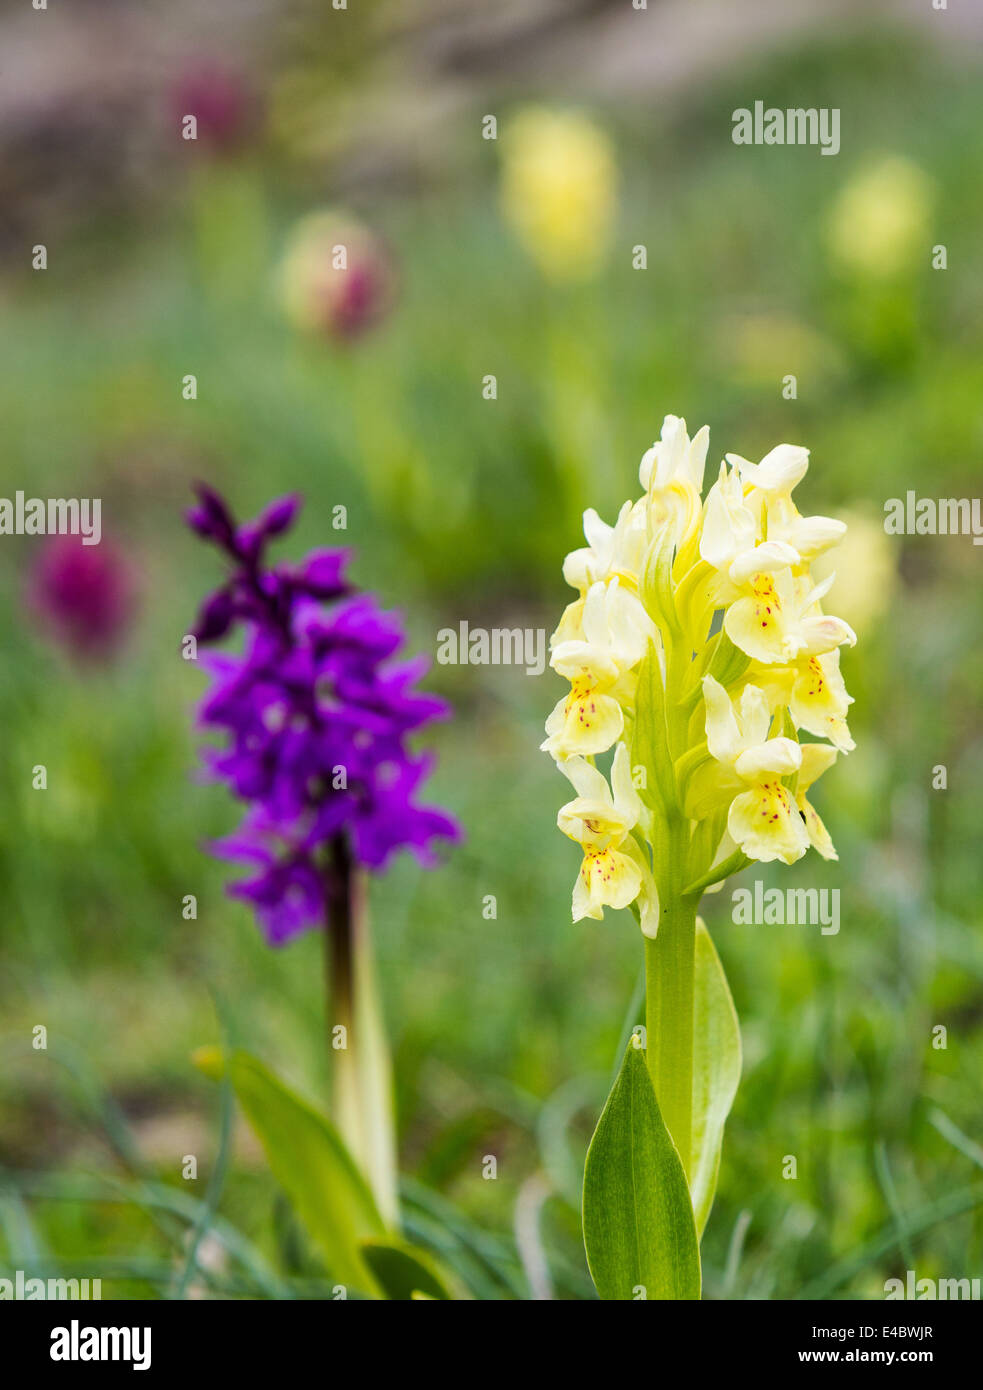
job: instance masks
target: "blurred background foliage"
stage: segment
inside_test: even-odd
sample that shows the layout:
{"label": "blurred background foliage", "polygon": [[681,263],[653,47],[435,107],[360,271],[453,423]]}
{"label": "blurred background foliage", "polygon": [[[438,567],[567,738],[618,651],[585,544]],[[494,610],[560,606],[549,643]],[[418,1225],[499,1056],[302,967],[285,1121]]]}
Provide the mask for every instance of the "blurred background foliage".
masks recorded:
{"label": "blurred background foliage", "polygon": [[[858,746],[820,796],[841,862],[806,861],[765,881],[840,888],[842,931],[730,924],[729,892],[704,904],[742,1019],[746,1058],[704,1251],[707,1297],[880,1296],[890,1275],[981,1275],[983,943],[980,933],[980,555],[967,537],[884,537],[885,498],[978,494],[983,428],[983,147],[978,26],[919,7],[748,6],[740,28],[720,5],[511,4],[479,16],[464,4],[290,5],[255,0],[235,16],[184,6],[138,17],[116,3],[0,16],[15,76],[4,75],[0,232],[2,495],[98,496],[125,603],[107,651],[80,653],[34,595],[43,543],[10,536],[0,549],[0,708],[6,753],[0,765],[0,1250],[5,1266],[104,1276],[106,1295],[317,1291],[325,1280],[245,1128],[235,1127],[189,1060],[193,1048],[229,1035],[317,1100],[328,1093],[319,939],[271,952],[200,844],[234,825],[238,809],[196,781],[192,712],[202,678],[178,647],[217,568],[181,522],[192,479],[207,478],[247,516],[274,494],[298,488],[308,500],[295,546],[351,543],[357,580],[405,612],[417,648],[432,652],[443,625],[553,627],[567,598],[559,571],[588,504],[612,519],[667,411],[711,426],[711,466],[729,449],[754,459],[782,439],[813,450],[803,507],[852,518],[832,606],[860,627],[861,644],[844,659]],[[432,874],[402,862],[373,887],[372,906],[396,1066],[400,1138],[412,1222],[435,1238],[434,1211],[452,1202],[472,1291],[486,1297],[592,1297],[579,1239],[578,1192],[583,1153],[626,1028],[636,1021],[640,944],[628,913],[569,925],[575,852],[554,829],[563,787],[537,743],[559,684],[514,668],[434,667],[429,684],[454,702],[457,718],[440,730],[434,795],[464,821],[468,841]],[[300,325],[310,258],[296,251],[303,219],[326,210],[365,231],[363,295],[340,316],[330,287]],[[842,149],[734,147],[730,112],[753,103],[840,107]],[[536,239],[570,231],[569,207],[584,238],[561,275]],[[535,150],[537,116],[559,122],[558,145]],[[180,139],[186,113],[199,113],[198,141]],[[198,1182],[180,1178],[185,1154],[199,1156]],[[48,246],[48,270],[30,268],[35,244]],[[499,140],[480,138],[486,115],[497,115]],[[485,1154],[498,1156],[498,1179],[482,1180]],[[48,1051],[31,1049],[36,1024],[48,1028]],[[948,766],[948,790],[931,790],[937,764]]]}

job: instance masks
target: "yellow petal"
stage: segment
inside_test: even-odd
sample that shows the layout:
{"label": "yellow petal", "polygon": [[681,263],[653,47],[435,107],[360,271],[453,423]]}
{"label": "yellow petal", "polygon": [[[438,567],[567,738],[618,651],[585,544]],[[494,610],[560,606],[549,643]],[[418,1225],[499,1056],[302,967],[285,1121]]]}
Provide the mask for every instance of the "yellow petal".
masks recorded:
{"label": "yellow petal", "polygon": [[577,755],[591,755],[604,752],[616,742],[623,732],[624,719],[620,704],[610,696],[599,693],[584,680],[574,682],[569,696],[558,703],[546,724],[547,740],[540,746],[557,758],[565,758]]}
{"label": "yellow petal", "polygon": [[845,718],[852,699],[847,694],[839,668],[839,653],[833,652],[824,655],[809,657],[800,667],[789,697],[789,710],[797,726],[818,737],[826,737],[837,747],[846,752],[855,748]]}
{"label": "yellow petal", "polygon": [[573,894],[574,921],[586,915],[596,919],[603,917],[603,907],[625,908],[637,897],[641,887],[641,873],[636,864],[626,855],[616,850],[610,848],[585,855]]}
{"label": "yellow petal", "polygon": [[826,860],[837,860],[838,856],[830,836],[817,812],[804,795],[798,798],[798,807],[802,814],[806,831],[811,844]]}
{"label": "yellow petal", "polygon": [[764,862],[779,860],[791,865],[805,853],[809,844],[806,828],[788,790],[777,777],[752,788],[735,798],[728,813],[728,830],[731,836],[749,858]]}
{"label": "yellow petal", "polygon": [[768,664],[788,661],[796,653],[796,644],[788,635],[783,603],[772,575],[758,572],[751,578],[751,594],[737,599],[725,613],[724,628],[733,643],[754,659]]}

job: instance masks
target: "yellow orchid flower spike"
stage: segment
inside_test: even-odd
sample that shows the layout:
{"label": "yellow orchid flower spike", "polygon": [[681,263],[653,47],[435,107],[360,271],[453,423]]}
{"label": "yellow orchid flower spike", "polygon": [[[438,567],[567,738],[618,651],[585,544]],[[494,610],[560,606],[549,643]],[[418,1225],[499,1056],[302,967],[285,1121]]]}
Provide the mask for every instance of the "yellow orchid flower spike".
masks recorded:
{"label": "yellow orchid flower spike", "polygon": [[[841,651],[858,640],[851,626],[823,608],[833,574],[816,583],[809,565],[837,545],[846,528],[836,518],[802,514],[791,496],[808,472],[808,450],[782,443],[756,462],[728,453],[704,497],[703,482],[709,444],[706,426],[690,437],[684,419],[669,415],[638,469],[643,495],[625,502],[612,526],[589,510],[584,519],[586,546],[570,552],[563,575],[577,593],[552,638],[551,666],[571,684],[548,718],[544,745],[578,794],[559,810],[558,827],[581,848],[581,862],[572,898],[572,919],[603,919],[605,908],[630,907],[644,935],[646,967],[645,1061],[660,1115],[678,1157],[699,1237],[712,1201],[723,1123],[738,1078],[731,1065],[722,1112],[710,1123],[700,1087],[720,1071],[719,1048],[739,1058],[739,1033],[722,968],[697,912],[702,896],[753,861],[793,864],[813,849],[826,860],[837,858],[831,838],[807,796],[818,777],[855,746],[846,720],[851,702],[841,670]],[[585,1235],[593,1274],[609,1223],[593,1216],[585,1187]],[[693,1296],[692,1268],[677,1296]],[[827,742],[800,742],[799,732]]]}

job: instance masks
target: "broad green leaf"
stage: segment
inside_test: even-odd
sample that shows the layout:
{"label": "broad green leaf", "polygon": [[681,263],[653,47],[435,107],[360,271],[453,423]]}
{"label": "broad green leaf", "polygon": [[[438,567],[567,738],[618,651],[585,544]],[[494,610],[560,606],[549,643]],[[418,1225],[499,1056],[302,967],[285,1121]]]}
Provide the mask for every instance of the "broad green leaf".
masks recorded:
{"label": "broad green leaf", "polygon": [[619,1075],[611,1091],[588,1150],[584,1183],[583,1210],[584,1237],[590,1272],[602,1300],[634,1300],[642,1287],[646,1299],[699,1299],[701,1283],[699,1248],[690,1197],[682,1164],[660,1113],[644,1054],[632,1041],[628,1045]]}
{"label": "broad green leaf", "polygon": [[263,1147],[271,1169],[321,1253],[333,1278],[362,1292],[380,1297],[382,1290],[360,1248],[363,1240],[388,1236],[369,1188],[331,1122],[283,1084],[263,1063],[242,1050],[224,1056],[218,1048],[202,1048],[195,1055],[195,1065],[215,1080],[227,1073],[239,1101]]}
{"label": "broad green leaf", "polygon": [[438,1268],[426,1252],[404,1242],[390,1241],[382,1242],[374,1240],[363,1242],[361,1248],[363,1257],[389,1300],[411,1300],[421,1296],[434,1300],[450,1300],[452,1296]]}
{"label": "broad green leaf", "polygon": [[691,1184],[692,1201],[698,1234],[702,1236],[716,1188],[724,1126],[738,1086],[742,1065],[739,1025],[731,994],[715,947],[702,919],[697,918],[695,948],[692,1151],[693,1161]]}

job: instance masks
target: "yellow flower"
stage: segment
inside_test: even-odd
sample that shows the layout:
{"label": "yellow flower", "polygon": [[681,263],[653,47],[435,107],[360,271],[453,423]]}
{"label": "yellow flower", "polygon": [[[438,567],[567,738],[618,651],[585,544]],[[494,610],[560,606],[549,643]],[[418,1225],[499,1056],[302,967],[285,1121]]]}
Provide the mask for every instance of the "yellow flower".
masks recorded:
{"label": "yellow flower", "polygon": [[[822,607],[834,576],[816,581],[810,566],[840,542],[846,529],[839,519],[801,515],[791,496],[809,466],[807,449],[781,443],[756,463],[728,453],[704,501],[701,495],[709,438],[705,426],[690,440],[683,419],[666,416],[660,438],[644,455],[638,476],[645,495],[625,502],[613,527],[589,510],[585,515],[586,545],[568,555],[563,575],[578,592],[553,635],[551,665],[572,684],[548,719],[544,744],[581,794],[560,812],[560,827],[584,846],[584,862],[575,895],[575,915],[600,916],[603,906],[632,903],[644,934],[654,937],[671,905],[714,886],[749,860],[794,862],[812,846],[827,859],[836,852],[806,793],[821,772],[855,746],[846,720],[851,700],[841,674],[839,647],[857,642],[850,624]],[[603,775],[585,759],[616,745],[610,792]],[[628,777],[629,748],[645,774],[641,802]],[[798,730],[830,742],[800,745]]]}
{"label": "yellow flower", "polygon": [[577,797],[563,806],[558,814],[558,826],[568,837],[582,846],[583,859],[573,891],[572,908],[574,922],[586,916],[602,920],[604,905],[622,909],[635,900],[642,886],[642,872],[636,860],[622,849],[641,813],[641,804],[632,783],[627,747],[619,742],[613,759],[610,786],[601,772],[581,758],[572,758],[558,765],[578,793]]}
{"label": "yellow flower", "polygon": [[854,699],[847,693],[840,667],[840,654],[838,649],[819,655],[806,656],[787,666],[767,666],[752,662],[747,676],[763,689],[772,711],[787,705],[795,726],[817,737],[826,738],[842,752],[852,751],[855,746],[847,724],[847,712]]}
{"label": "yellow flower", "polygon": [[604,523],[593,508],[584,512],[584,532],[588,545],[569,553],[563,564],[563,575],[567,583],[584,594],[592,584],[617,577],[625,589],[637,591],[638,576],[646,543],[646,515],[644,502],[625,502],[613,527]]}
{"label": "yellow flower", "polygon": [[745,497],[745,490],[736,467],[729,472],[723,463],[718,478],[709,491],[704,505],[699,545],[699,556],[719,572],[718,591],[722,602],[732,601],[756,573],[773,574],[800,564],[800,554],[789,545],[762,537],[760,517],[756,517]]}
{"label": "yellow flower", "polygon": [[[613,527],[589,510],[583,519],[587,544],[567,556],[563,576],[577,591],[551,640],[553,668],[571,681],[571,692],[550,714],[544,745],[578,794],[558,811],[557,826],[583,850],[572,898],[572,918],[603,919],[605,907],[631,907],[645,939],[645,1061],[692,1200],[694,1253],[706,1214],[719,1155],[719,1124],[711,1135],[705,1096],[694,1085],[697,1061],[713,1053],[729,1103],[740,1069],[739,1033],[722,970],[697,913],[700,897],[753,861],[795,863],[812,847],[827,860],[837,858],[831,839],[807,794],[818,777],[853,744],[845,718],[851,701],[839,670],[839,647],[857,640],[848,623],[822,609],[833,576],[816,581],[809,565],[841,540],[845,527],[832,517],[802,517],[791,496],[809,466],[808,450],[782,443],[756,463],[729,453],[703,501],[703,478],[709,440],[705,426],[691,441],[684,420],[667,414],[660,438],[643,456],[638,478],[645,494],[625,502]],[[590,756],[614,745],[609,784]],[[799,743],[800,729],[831,739],[829,743]]]}
{"label": "yellow flower", "polygon": [[778,542],[796,552],[799,564],[810,561],[842,540],[847,528],[842,521],[822,516],[803,517],[791,497],[791,492],[807,471],[809,450],[784,443],[773,450],[757,465],[734,454],[727,454],[726,459],[740,475],[747,507],[755,518],[756,533],[766,535],[769,542]]}
{"label": "yellow flower", "polygon": [[667,414],[664,420],[660,438],[642,457],[639,472],[640,485],[646,490],[648,531],[650,538],[668,525],[677,545],[681,545],[699,520],[706,457],[709,444],[709,429],[704,425],[690,441],[684,419]]}
{"label": "yellow flower", "polygon": [[821,601],[833,581],[829,579],[817,586],[807,576],[796,579],[786,567],[772,573],[755,568],[755,552],[750,552],[743,564],[751,571],[746,582],[747,591],[731,604],[725,615],[724,628],[733,644],[759,662],[788,662],[800,656],[822,655],[844,644],[855,645],[857,635],[842,619],[822,612]]}
{"label": "yellow flower", "polygon": [[789,864],[802,856],[808,847],[808,839],[800,816],[782,778],[798,771],[801,763],[800,745],[786,737],[768,738],[772,718],[765,695],[757,686],[745,685],[736,709],[722,686],[709,674],[703,680],[706,715],[705,724],[709,753],[749,787],[733,799],[728,812],[727,829],[733,840],[748,857],[766,862],[779,858]]}
{"label": "yellow flower", "polygon": [[629,674],[645,653],[647,643],[655,630],[639,600],[615,578],[607,584],[599,581],[591,585],[584,599],[568,607],[552,643],[551,666],[572,682],[569,695],[558,702],[546,723],[547,737],[541,747],[559,759],[604,752],[620,737],[624,727],[624,705],[630,702],[633,684]]}
{"label": "yellow flower", "polygon": [[906,158],[892,156],[852,178],[841,191],[831,208],[827,231],[828,245],[834,260],[851,273],[878,279],[889,279],[908,269],[922,259],[927,263],[930,246],[930,224],[933,200],[933,184],[922,169]]}
{"label": "yellow flower", "polygon": [[614,154],[608,139],[588,117],[577,112],[534,107],[523,109],[509,124],[503,138],[503,162],[501,196],[504,215],[530,255],[548,277],[559,282],[586,279],[594,274],[608,245],[616,206],[616,174]]}

